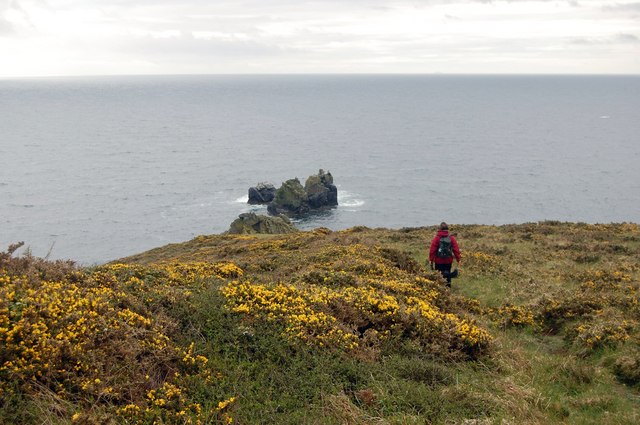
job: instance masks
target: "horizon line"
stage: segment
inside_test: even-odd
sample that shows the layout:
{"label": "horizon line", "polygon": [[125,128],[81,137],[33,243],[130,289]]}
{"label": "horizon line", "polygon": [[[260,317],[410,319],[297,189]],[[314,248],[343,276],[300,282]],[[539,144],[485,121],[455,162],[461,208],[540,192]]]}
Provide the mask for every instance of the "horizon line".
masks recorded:
{"label": "horizon line", "polygon": [[324,73],[290,72],[274,73],[266,72],[264,73],[148,73],[96,74],[63,74],[16,76],[13,75],[5,76],[0,75],[0,81],[7,80],[63,79],[72,78],[106,78],[129,77],[205,77],[209,76],[234,77],[305,76],[404,76],[410,77],[415,76],[424,76],[435,77],[439,76],[462,77],[640,77],[640,73],[456,73],[434,72],[429,73],[395,72],[358,72],[348,73],[330,72]]}

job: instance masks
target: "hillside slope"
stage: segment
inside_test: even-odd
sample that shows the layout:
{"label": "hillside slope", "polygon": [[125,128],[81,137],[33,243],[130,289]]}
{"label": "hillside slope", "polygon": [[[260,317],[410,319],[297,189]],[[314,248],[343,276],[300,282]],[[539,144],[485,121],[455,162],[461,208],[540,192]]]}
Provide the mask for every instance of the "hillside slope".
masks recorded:
{"label": "hillside slope", "polygon": [[594,225],[546,222],[505,226],[454,226],[464,255],[460,275],[450,291],[425,265],[427,247],[435,228],[373,229],[358,227],[335,233],[325,229],[286,235],[233,236],[225,235],[200,236],[186,243],[168,245],[97,268],[79,269],[70,264],[4,254],[0,257],[0,405],[0,422],[33,423],[578,423],[638,423],[640,368],[639,330],[640,230],[636,224]]}

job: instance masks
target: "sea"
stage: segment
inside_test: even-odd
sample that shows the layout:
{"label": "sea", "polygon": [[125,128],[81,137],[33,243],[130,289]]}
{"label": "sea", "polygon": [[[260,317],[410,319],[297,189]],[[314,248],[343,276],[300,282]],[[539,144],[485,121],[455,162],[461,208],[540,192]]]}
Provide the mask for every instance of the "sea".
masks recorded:
{"label": "sea", "polygon": [[323,226],[335,230],[357,226],[397,228],[435,225],[443,221],[455,224],[503,224],[553,220],[594,223],[640,222],[640,76],[503,76],[391,75],[219,75],[211,76],[139,76],[0,79],[0,251],[20,240],[35,255],[52,259],[71,259],[83,265],[99,264],[170,243],[184,242],[198,235],[223,233],[241,212],[267,213],[265,207],[247,205],[248,187],[267,181],[278,187],[283,181],[297,177],[302,182],[320,169],[331,172],[338,190],[339,207],[294,222],[301,230]]}

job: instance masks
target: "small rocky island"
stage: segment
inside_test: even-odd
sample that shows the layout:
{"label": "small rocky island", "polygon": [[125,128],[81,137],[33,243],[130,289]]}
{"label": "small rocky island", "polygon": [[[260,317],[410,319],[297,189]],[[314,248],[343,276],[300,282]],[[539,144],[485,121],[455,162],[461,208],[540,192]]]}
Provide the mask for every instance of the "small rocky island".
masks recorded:
{"label": "small rocky island", "polygon": [[318,174],[309,176],[303,186],[298,178],[291,179],[284,182],[281,187],[277,189],[270,183],[260,183],[256,186],[249,188],[249,204],[266,204],[269,214],[276,216],[281,215],[292,217],[301,217],[311,212],[330,208],[338,206],[337,189],[333,182],[333,177],[330,172],[320,169]]}

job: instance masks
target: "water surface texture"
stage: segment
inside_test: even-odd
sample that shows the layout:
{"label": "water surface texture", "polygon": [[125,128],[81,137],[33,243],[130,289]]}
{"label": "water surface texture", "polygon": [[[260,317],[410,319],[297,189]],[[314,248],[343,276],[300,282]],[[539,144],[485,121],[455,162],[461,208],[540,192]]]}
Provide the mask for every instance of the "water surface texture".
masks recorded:
{"label": "water surface texture", "polygon": [[263,180],[279,184],[292,176],[303,179],[322,168],[331,171],[338,186],[340,207],[297,224],[302,228],[325,226],[336,230],[356,225],[395,227],[431,225],[444,220],[453,223],[501,224],[545,220],[600,222],[640,221],[640,77],[426,76],[170,76],[164,77],[119,77],[0,81],[0,249],[23,239],[36,255],[75,259],[85,264],[100,263],[171,242],[180,242],[201,234],[223,233],[240,212],[266,210],[245,205],[247,188]]}

